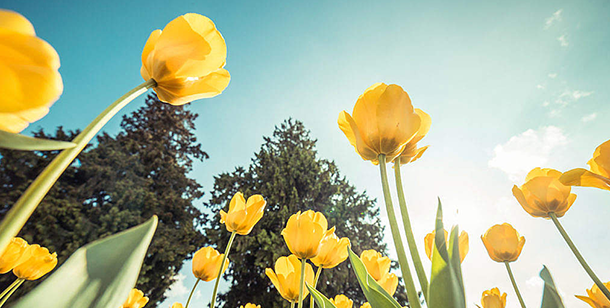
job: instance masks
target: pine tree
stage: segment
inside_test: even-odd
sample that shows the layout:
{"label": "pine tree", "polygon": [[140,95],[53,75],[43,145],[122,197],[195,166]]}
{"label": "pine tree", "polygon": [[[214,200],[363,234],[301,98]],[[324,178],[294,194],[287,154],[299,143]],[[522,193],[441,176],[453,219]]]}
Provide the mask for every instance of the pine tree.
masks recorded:
{"label": "pine tree", "polygon": [[[206,241],[199,229],[205,217],[192,203],[203,196],[201,185],[186,175],[192,170],[193,161],[209,158],[197,142],[193,132],[196,115],[181,106],[173,106],[162,103],[151,94],[146,100],[146,104],[128,116],[124,116],[121,125],[122,131],[114,137],[104,133],[97,138],[97,145],[82,153],[71,167],[63,175],[37,209],[20,234],[29,242],[38,243],[58,253],[60,264],[79,247],[96,239],[116,233],[143,222],[155,214],[159,216],[159,224],[141,271],[137,286],[151,299],[147,307],[156,307],[165,298],[164,294],[181,268],[184,261]],[[0,217],[4,214],[45,166],[50,162],[57,152],[21,152],[2,150],[0,165]],[[66,133],[60,127],[55,136],[47,136],[41,131],[36,134],[40,137],[51,137],[64,140],[72,139],[75,133]],[[11,282],[12,273],[1,276],[0,284],[5,285]],[[16,298],[36,284],[27,282]]]}
{"label": "pine tree", "polygon": [[[206,234],[224,251],[230,234],[219,221],[218,211],[223,208],[227,211],[229,199],[239,190],[247,197],[253,194],[262,194],[268,203],[263,217],[248,236],[237,236],[229,257],[232,263],[224,277],[229,280],[231,288],[219,297],[225,307],[238,307],[249,302],[276,308],[286,306],[286,301],[281,298],[264,273],[266,267],[272,267],[278,258],[290,254],[280,234],[290,216],[296,212],[310,209],[321,212],[326,216],[330,227],[335,225],[337,236],[350,238],[353,250],[358,254],[364,249],[375,249],[384,253],[387,247],[383,242],[383,228],[378,217],[379,210],[375,204],[365,193],[359,193],[340,173],[334,162],[319,158],[315,148],[316,142],[301,122],[290,119],[276,127],[272,137],[264,137],[264,143],[248,168],[238,167],[232,173],[223,173],[215,177],[214,190],[206,207],[217,215],[207,225]],[[358,304],[366,301],[347,260],[333,269],[323,270],[318,286],[319,290],[330,298],[343,293]],[[404,292],[399,292],[400,297],[404,299]]]}

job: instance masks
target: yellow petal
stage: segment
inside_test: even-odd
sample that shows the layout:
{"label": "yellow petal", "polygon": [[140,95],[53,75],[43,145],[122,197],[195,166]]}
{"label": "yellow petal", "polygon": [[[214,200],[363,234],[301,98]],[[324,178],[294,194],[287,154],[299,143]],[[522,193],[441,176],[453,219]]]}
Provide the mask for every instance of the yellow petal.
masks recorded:
{"label": "yellow petal", "polygon": [[0,28],[4,28],[13,31],[23,34],[28,35],[35,36],[35,31],[33,25],[25,17],[18,13],[10,10],[0,9]]}
{"label": "yellow petal", "polygon": [[49,108],[45,107],[41,107],[14,113],[0,113],[0,130],[16,133],[20,132],[24,129],[31,123],[40,119],[46,115],[49,111]]}
{"label": "yellow petal", "polygon": [[338,123],[340,128],[344,133],[350,142],[355,148],[356,152],[365,160],[376,160],[378,155],[376,151],[367,144],[363,138],[357,125],[353,118],[346,112],[342,111],[339,116]]}
{"label": "yellow petal", "polygon": [[565,185],[572,186],[576,186],[593,187],[602,189],[606,190],[610,190],[610,178],[607,178],[600,175],[581,168],[577,168],[566,172],[560,177],[560,181]]}
{"label": "yellow petal", "polygon": [[418,115],[414,113],[409,96],[400,86],[392,84],[388,86],[379,98],[377,105],[376,113],[379,136],[379,146],[381,153],[385,153],[389,156],[398,150],[394,155],[396,155],[402,151],[401,147],[409,141],[418,131],[421,121]]}
{"label": "yellow petal", "polygon": [[[152,32],[147,40],[141,56],[142,64],[145,65],[149,63],[148,59],[150,54],[154,49],[159,38],[162,32],[162,31],[158,29]],[[143,76],[144,79],[149,79],[150,75],[147,70],[147,73],[149,77],[145,77]]]}
{"label": "yellow petal", "polygon": [[175,105],[182,105],[198,99],[214,97],[219,94],[228,86],[230,79],[230,75],[228,71],[224,69],[220,69],[206,76],[196,79],[188,80],[188,78],[182,79],[176,79],[162,83],[158,83],[158,85],[155,89],[161,101]]}

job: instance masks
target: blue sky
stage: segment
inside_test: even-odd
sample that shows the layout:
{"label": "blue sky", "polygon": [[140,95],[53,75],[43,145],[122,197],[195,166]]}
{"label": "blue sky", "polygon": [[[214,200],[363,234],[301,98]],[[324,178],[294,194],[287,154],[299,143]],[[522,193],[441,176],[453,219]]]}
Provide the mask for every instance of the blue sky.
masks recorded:
{"label": "blue sky", "polygon": [[[377,169],[357,156],[335,123],[341,109],[350,112],[358,95],[375,82],[397,83],[409,93],[414,105],[432,115],[432,129],[422,143],[431,146],[422,159],[402,171],[416,237],[422,239],[433,227],[436,196],[443,198],[448,222],[457,222],[470,234],[471,250],[463,264],[469,307],[479,302],[482,291],[496,286],[508,294],[508,307],[519,306],[502,265],[490,260],[478,236],[494,223],[511,222],[528,240],[520,259],[512,266],[528,306],[537,307],[541,297],[541,282],[536,277],[543,263],[549,267],[568,307],[588,307],[572,295],[583,294],[592,284],[549,221],[528,216],[510,194],[513,183],[520,185],[526,172],[535,166],[552,167],[562,170],[585,166],[595,147],[610,138],[610,52],[610,1],[462,1],[458,2],[360,1],[158,1],[38,1],[4,0],[1,6],[20,12],[32,21],[39,36],[51,43],[60,54],[65,91],[48,116],[32,125],[26,132],[42,127],[50,130],[59,125],[72,129],[85,127],[105,106],[140,82],[140,54],[148,35],[182,13],[195,12],[211,17],[227,41],[228,51],[227,67],[233,78],[223,95],[191,104],[191,109],[200,114],[197,124],[197,136],[212,158],[196,166],[192,175],[209,191],[215,175],[247,163],[274,126],[290,116],[303,121],[317,139],[320,156],[336,161],[343,173],[360,189],[382,201]],[[578,201],[561,221],[601,279],[610,281],[610,265],[607,260],[608,225],[610,193],[589,188],[574,188]],[[166,306],[175,300],[184,302],[194,281],[188,263]],[[211,284],[202,284],[198,301],[205,304],[210,296]],[[120,116],[105,126],[108,132],[117,132]],[[126,107],[122,115],[142,106],[143,98]]]}

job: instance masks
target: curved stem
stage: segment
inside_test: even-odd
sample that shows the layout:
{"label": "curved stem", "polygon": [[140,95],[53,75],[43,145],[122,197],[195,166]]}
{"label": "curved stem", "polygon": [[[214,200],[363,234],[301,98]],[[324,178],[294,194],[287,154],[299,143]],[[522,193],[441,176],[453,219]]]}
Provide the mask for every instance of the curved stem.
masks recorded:
{"label": "curved stem", "polygon": [[84,148],[88,143],[111,118],[126,105],[134,99],[156,85],[155,80],[151,79],[136,87],[122,96],[101,113],[72,141],[76,146],[72,148],[66,149],[56,156],[53,160],[29,186],[25,192],[6,214],[0,225],[0,255],[2,254],[12,238],[15,237],[27,221],[43,198],[61,175]]}
{"label": "curved stem", "polygon": [[298,308],[301,308],[302,306],[303,296],[304,290],[305,266],[307,261],[308,260],[304,259],[302,260],[301,261],[301,272],[299,289],[299,293]]}
{"label": "curved stem", "polygon": [[16,284],[4,297],[0,302],[0,307],[2,307],[5,303],[16,290],[22,285],[25,280],[26,279],[17,279],[13,284],[17,283]]}
{"label": "curved stem", "polygon": [[427,303],[428,300],[428,280],[419,254],[417,248],[411,225],[404,193],[400,169],[400,156],[395,159],[394,168],[396,186],[402,218],[403,223],[411,256],[422,291],[422,292]]}
{"label": "curved stem", "polygon": [[0,294],[0,299],[1,299],[9,292],[19,283],[20,279],[18,278],[16,278],[13,283],[12,283],[1,293]]}
{"label": "curved stem", "polygon": [[[317,270],[314,278],[314,282],[313,286],[314,290],[317,286],[317,283],[319,279],[320,275],[322,271],[322,267],[320,265]],[[311,299],[310,297],[310,308],[314,308],[315,302],[312,297]]]}
{"label": "curved stem", "polygon": [[237,233],[234,231],[231,235],[226,248],[225,251],[219,271],[215,282],[215,286],[214,286],[210,308],[214,308],[215,306],[217,293],[220,279],[223,272],[224,265],[227,260],[232,244]]}
{"label": "curved stem", "polygon": [[200,279],[197,279],[197,280],[192,289],[190,293],[187,301],[186,304],[185,308],[188,308],[193,294],[197,286],[200,281]]}
{"label": "curved stem", "polygon": [[519,301],[522,308],[526,308],[525,304],[517,285],[509,263],[510,262],[506,261],[504,263],[508,273],[514,289],[518,298]]}
{"label": "curved stem", "polygon": [[584,258],[580,253],[563,227],[559,221],[555,213],[549,213],[549,216],[552,220],[562,236],[583,268],[598,287],[606,297],[610,301],[610,292],[589,266]]}
{"label": "curved stem", "polygon": [[379,162],[383,192],[385,201],[388,218],[390,222],[390,228],[397,253],[402,274],[405,284],[410,307],[415,308],[420,308],[421,306],[419,299],[413,280],[404,248],[391,198],[387,176],[386,163],[386,159],[384,154],[379,154]]}

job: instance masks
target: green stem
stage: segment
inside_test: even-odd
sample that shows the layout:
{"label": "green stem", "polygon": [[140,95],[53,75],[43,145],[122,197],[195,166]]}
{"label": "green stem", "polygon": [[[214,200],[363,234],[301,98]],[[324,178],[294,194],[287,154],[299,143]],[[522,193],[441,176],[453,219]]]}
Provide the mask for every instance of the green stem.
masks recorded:
{"label": "green stem", "polygon": [[197,280],[192,289],[190,293],[187,301],[186,304],[185,308],[188,308],[193,294],[197,286],[200,281],[200,279],[197,279]]}
{"label": "green stem", "polygon": [[422,264],[413,233],[408,212],[403,186],[400,169],[400,156],[395,159],[394,168],[396,186],[402,219],[407,239],[408,246],[410,251],[411,257],[413,261],[417,276],[426,302],[428,301],[428,280]]}
{"label": "green stem", "polygon": [[290,308],[294,308],[296,302],[290,302],[291,304],[290,303]]}
{"label": "green stem", "polygon": [[0,294],[0,299],[1,299],[17,285],[21,279],[18,278],[10,285],[1,293]]}
{"label": "green stem", "polygon": [[598,287],[606,297],[610,301],[610,292],[589,266],[584,258],[580,253],[563,227],[560,223],[555,213],[551,212],[549,216],[552,220],[562,236],[583,268]]}
{"label": "green stem", "polygon": [[301,261],[301,272],[299,289],[299,293],[298,308],[301,308],[302,306],[303,296],[304,290],[305,270],[305,266],[308,260],[304,259],[302,260]]}
{"label": "green stem", "polygon": [[420,308],[421,306],[419,299],[413,280],[405,252],[403,243],[401,238],[397,221],[391,198],[387,175],[386,164],[386,158],[384,154],[379,154],[379,162],[383,192],[385,201],[388,218],[390,222],[390,228],[397,253],[400,267],[405,284],[410,307],[415,308]]}
{"label": "green stem", "polygon": [[72,141],[76,146],[72,148],[66,149],[56,156],[53,160],[36,179],[32,182],[24,193],[6,214],[0,225],[0,255],[2,254],[12,238],[16,236],[27,221],[43,198],[61,175],[84,148],[88,143],[111,118],[121,109],[134,99],[156,85],[154,80],[150,79],[131,90],[121,97],[108,107],[100,114]]}
{"label": "green stem", "polygon": [[[322,271],[322,267],[320,265],[317,270],[314,278],[314,282],[313,286],[314,290],[317,286],[317,283],[319,279],[320,275]],[[310,308],[314,308],[315,302],[312,297],[311,299],[310,297]]]}
{"label": "green stem", "polygon": [[220,279],[223,271],[224,265],[227,259],[233,242],[237,234],[235,230],[231,235],[226,248],[225,251],[219,271],[215,282],[215,286],[214,286],[210,308],[214,308],[215,306],[217,293]]}
{"label": "green stem", "polygon": [[519,290],[515,279],[511,269],[510,265],[508,261],[505,261],[504,263],[507,271],[509,275],[511,282],[515,291],[519,301],[522,308],[526,308],[524,301],[521,294]]}
{"label": "green stem", "polygon": [[2,299],[0,302],[0,307],[2,307],[5,303],[16,290],[22,285],[25,280],[26,279],[17,279],[13,284],[17,283],[16,284]]}

